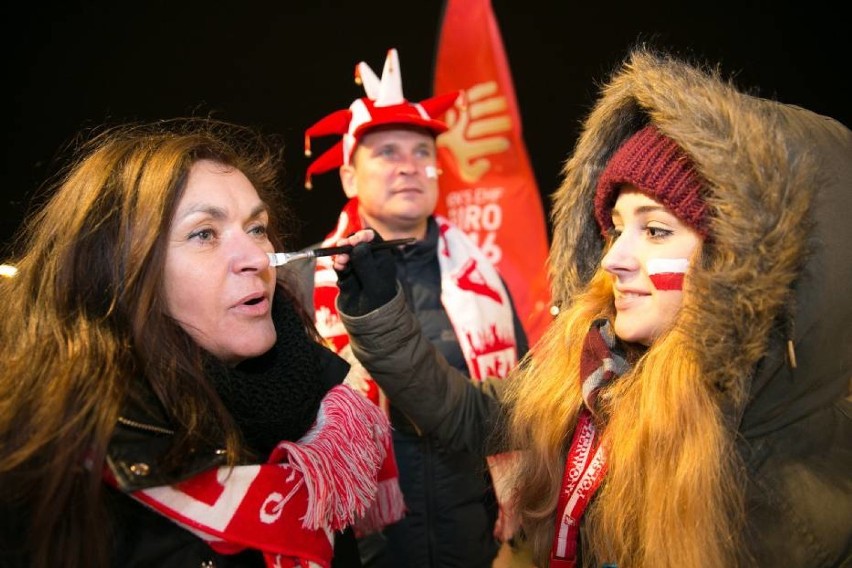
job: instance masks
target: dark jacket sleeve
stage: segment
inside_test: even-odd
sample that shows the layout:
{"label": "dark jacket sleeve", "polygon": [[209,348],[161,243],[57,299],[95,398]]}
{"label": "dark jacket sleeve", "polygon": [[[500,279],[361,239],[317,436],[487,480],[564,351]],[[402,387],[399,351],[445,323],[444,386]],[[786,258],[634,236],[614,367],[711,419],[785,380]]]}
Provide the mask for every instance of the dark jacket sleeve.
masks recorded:
{"label": "dark jacket sleeve", "polygon": [[451,448],[486,454],[492,431],[500,413],[499,397],[503,380],[473,381],[449,364],[422,333],[418,322],[406,305],[404,297],[398,288],[396,296],[388,303],[365,315],[357,317],[340,312],[341,319],[350,336],[350,344],[354,354],[398,409],[402,411],[423,433],[435,436]]}

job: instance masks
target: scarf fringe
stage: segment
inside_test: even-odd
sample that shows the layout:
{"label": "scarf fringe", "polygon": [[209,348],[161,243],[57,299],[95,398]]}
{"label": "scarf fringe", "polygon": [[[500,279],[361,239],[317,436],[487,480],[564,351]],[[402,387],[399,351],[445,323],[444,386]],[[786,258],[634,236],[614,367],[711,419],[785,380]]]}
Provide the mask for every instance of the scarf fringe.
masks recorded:
{"label": "scarf fringe", "polygon": [[355,526],[356,535],[360,537],[369,534],[380,531],[384,527],[401,519],[406,511],[404,500],[397,478],[393,478],[379,482],[377,500],[367,510],[365,514],[356,521]]}
{"label": "scarf fringe", "polygon": [[285,452],[292,467],[302,473],[308,496],[308,505],[303,521],[304,528],[315,529],[325,527],[339,531],[365,515],[380,490],[377,475],[387,455],[391,442],[390,423],[380,408],[366,400],[348,386],[340,385],[331,389],[321,403],[316,422],[309,432],[297,442],[282,442],[274,453]]}

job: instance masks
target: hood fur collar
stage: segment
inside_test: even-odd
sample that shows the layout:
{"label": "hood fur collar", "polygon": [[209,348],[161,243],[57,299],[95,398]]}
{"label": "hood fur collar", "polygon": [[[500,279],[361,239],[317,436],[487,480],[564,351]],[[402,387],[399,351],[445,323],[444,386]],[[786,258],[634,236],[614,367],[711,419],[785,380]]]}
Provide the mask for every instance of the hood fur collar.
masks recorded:
{"label": "hood fur collar", "polygon": [[[744,431],[753,436],[791,422],[845,393],[852,370],[852,314],[849,290],[852,279],[852,159],[852,132],[838,122],[810,111],[743,93],[722,78],[718,70],[700,67],[641,48],[634,50],[602,90],[564,171],[563,183],[553,197],[554,238],[549,261],[556,303],[564,304],[585,285],[600,261],[604,243],[592,214],[595,185],[607,161],[623,141],[650,121],[682,146],[710,185],[708,201],[712,212],[709,262],[691,272],[695,293],[676,324],[688,333],[699,356],[704,378],[726,393],[750,392],[746,405],[736,410]],[[794,347],[798,365],[794,369],[787,357],[788,338]]]}

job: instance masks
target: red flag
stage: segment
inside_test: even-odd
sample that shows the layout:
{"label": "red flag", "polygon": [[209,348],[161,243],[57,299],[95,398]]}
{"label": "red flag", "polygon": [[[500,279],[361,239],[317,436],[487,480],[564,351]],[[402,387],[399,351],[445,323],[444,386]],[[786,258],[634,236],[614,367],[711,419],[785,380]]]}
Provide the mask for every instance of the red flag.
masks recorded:
{"label": "red flag", "polygon": [[439,40],[433,89],[435,93],[464,90],[463,99],[444,116],[451,129],[438,138],[439,161],[442,172],[440,183],[440,197],[436,212],[446,216],[470,236],[496,266],[509,287],[531,344],[535,343],[550,320],[550,290],[546,268],[548,244],[544,213],[540,196],[523,139],[520,118],[512,80],[499,29],[489,0],[447,0]]}

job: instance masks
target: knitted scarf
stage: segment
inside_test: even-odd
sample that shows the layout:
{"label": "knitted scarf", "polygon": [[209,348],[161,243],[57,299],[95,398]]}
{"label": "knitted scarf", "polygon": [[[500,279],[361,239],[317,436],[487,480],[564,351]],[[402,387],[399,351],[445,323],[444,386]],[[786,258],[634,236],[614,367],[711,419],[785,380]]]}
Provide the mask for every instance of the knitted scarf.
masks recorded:
{"label": "knitted scarf", "polygon": [[[509,295],[499,275],[491,263],[473,242],[459,229],[442,216],[435,216],[439,231],[438,256],[441,275],[441,300],[459,341],[471,377],[476,380],[491,378],[504,378],[517,362],[517,354],[513,315]],[[338,294],[337,277],[330,257],[320,257],[316,262],[314,298],[317,329],[331,347],[349,361],[354,368],[347,381],[352,381],[363,394],[387,412],[388,402],[381,390],[355,359],[349,346],[349,339],[338,315],[336,300]],[[353,197],[346,203],[339,216],[337,226],[323,241],[323,246],[333,245],[337,240],[363,228],[358,211],[358,199]],[[502,517],[507,514],[505,482],[506,462],[502,454],[488,459],[496,494],[500,504],[501,518],[495,531],[500,539],[509,538],[500,527],[511,524],[502,522]]]}
{"label": "knitted scarf", "polygon": [[[376,507],[379,475],[395,471],[389,422],[386,415],[341,382],[347,366],[309,337],[289,297],[278,291],[272,307],[277,342],[269,352],[230,368],[211,356],[206,359],[205,370],[248,445],[257,454],[268,457],[263,463],[214,468],[174,485],[155,487],[134,492],[129,495],[208,542],[215,551],[228,555],[249,548],[261,551],[268,565],[329,567],[333,551],[333,533],[351,524],[365,532],[375,530],[376,518],[369,512]],[[107,469],[105,480],[115,486],[115,479]]]}
{"label": "knitted scarf", "polygon": [[133,492],[131,496],[203,539],[219,554],[233,554],[249,548],[261,551],[268,567],[330,567],[333,554],[333,533],[355,523],[376,497],[378,472],[391,446],[390,427],[386,417],[379,409],[344,384],[332,388],[323,398],[313,427],[297,442],[280,442],[263,464],[213,468],[175,485],[154,487]]}
{"label": "knitted scarf", "polygon": [[206,357],[205,371],[226,408],[237,424],[245,442],[259,455],[268,456],[281,440],[294,441],[302,437],[315,421],[321,399],[333,384],[341,383],[346,372],[341,361],[341,371],[323,372],[323,357],[330,359],[335,356],[327,352],[307,334],[302,320],[294,308],[292,299],[278,291],[272,304],[273,321],[276,333],[276,341],[272,349],[260,356],[247,360],[232,368],[211,356]]}
{"label": "knitted scarf", "polygon": [[606,457],[595,426],[595,420],[601,417],[601,406],[600,393],[605,386],[628,370],[627,360],[616,350],[616,338],[608,320],[602,319],[594,321],[585,339],[581,353],[580,376],[584,406],[580,412],[566,459],[561,490],[557,506],[557,520],[549,565],[553,568],[574,568],[577,563],[580,519],[606,473]]}

